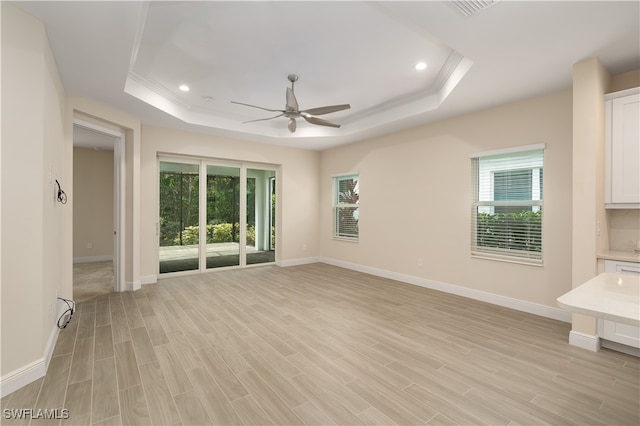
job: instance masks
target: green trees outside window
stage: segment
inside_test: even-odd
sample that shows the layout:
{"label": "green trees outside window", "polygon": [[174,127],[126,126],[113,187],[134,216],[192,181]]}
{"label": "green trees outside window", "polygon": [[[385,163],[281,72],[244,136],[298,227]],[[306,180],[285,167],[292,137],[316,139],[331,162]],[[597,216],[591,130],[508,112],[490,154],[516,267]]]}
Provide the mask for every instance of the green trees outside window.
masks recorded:
{"label": "green trees outside window", "polygon": [[185,228],[198,225],[199,211],[199,178],[197,168],[195,172],[189,171],[160,171],[160,198],[162,201],[160,204],[160,246],[182,245],[186,244],[182,239],[182,232]]}
{"label": "green trees outside window", "polygon": [[[160,197],[163,201],[160,207],[160,246],[189,245],[198,244],[198,236],[199,178],[198,173],[184,172],[160,172]],[[209,175],[207,185],[207,243],[230,242],[239,242],[239,176],[231,176]],[[247,179],[247,195],[249,204],[255,195],[255,179]],[[253,244],[255,237],[248,228],[247,237],[247,244]],[[249,224],[254,218],[255,212],[249,209],[247,213]]]}
{"label": "green trees outside window", "polygon": [[477,224],[477,246],[503,249],[508,250],[519,250],[525,252],[542,252],[542,210],[534,211],[529,210],[515,213],[478,213]]}

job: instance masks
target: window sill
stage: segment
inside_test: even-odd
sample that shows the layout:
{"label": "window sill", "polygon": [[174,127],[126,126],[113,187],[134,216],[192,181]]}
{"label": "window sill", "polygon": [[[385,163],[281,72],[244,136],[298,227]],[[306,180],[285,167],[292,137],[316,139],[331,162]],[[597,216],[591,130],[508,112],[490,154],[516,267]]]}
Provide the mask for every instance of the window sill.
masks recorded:
{"label": "window sill", "polygon": [[332,239],[336,241],[341,241],[346,242],[357,243],[359,242],[359,238],[357,237],[349,237],[337,236],[333,236]]}
{"label": "window sill", "polygon": [[529,259],[514,257],[501,256],[497,255],[493,255],[482,253],[471,253],[471,258],[481,259],[488,260],[497,261],[507,263],[511,263],[529,266],[540,267],[544,266],[543,264],[543,260]]}

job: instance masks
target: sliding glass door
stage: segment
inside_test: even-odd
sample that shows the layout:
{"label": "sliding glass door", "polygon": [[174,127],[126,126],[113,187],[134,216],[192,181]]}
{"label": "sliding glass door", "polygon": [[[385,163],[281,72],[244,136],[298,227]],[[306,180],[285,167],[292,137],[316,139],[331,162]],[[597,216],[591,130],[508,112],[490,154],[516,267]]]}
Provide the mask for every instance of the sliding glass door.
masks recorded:
{"label": "sliding glass door", "polygon": [[240,168],[211,165],[207,165],[207,189],[206,212],[207,223],[206,238],[206,268],[215,268],[240,265]]}
{"label": "sliding glass door", "polygon": [[247,181],[246,233],[247,237],[246,264],[253,264],[275,262],[275,170],[254,169],[248,168],[247,173]]}
{"label": "sliding glass door", "polygon": [[226,267],[238,267],[275,262],[276,256],[276,169],[256,168],[241,164],[228,164],[206,160],[165,158],[159,160],[159,274],[192,271],[202,271]]}
{"label": "sliding glass door", "polygon": [[158,224],[159,230],[159,267],[160,273],[199,270],[199,188],[199,165],[174,162],[161,161],[159,168],[160,172],[159,181],[159,213],[160,219]]}

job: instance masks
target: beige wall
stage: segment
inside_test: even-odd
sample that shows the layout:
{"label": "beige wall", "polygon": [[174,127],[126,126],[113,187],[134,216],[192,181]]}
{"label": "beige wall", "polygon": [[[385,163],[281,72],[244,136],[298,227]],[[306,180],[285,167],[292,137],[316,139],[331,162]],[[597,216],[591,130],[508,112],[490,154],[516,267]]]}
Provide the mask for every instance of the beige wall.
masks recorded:
{"label": "beige wall", "polygon": [[113,257],[114,247],[114,151],[108,151],[83,148],[73,148],[73,193],[74,197],[73,210],[73,254],[74,260],[84,260],[78,258]]}
{"label": "beige wall", "polygon": [[624,251],[631,252],[640,247],[640,210],[636,209],[614,209],[607,211],[607,215],[609,239],[609,250],[616,251]]}
{"label": "beige wall", "polygon": [[[571,146],[572,100],[570,90],[471,114],[375,139],[326,151],[321,155],[321,255],[328,258],[437,281],[554,307],[556,298],[571,289]],[[471,258],[470,251],[471,153],[545,142],[544,266],[540,267]],[[360,172],[360,241],[355,243],[332,240],[331,179],[332,174],[352,171]],[[423,259],[423,268],[417,265],[417,258]]]}
{"label": "beige wall", "polygon": [[63,90],[43,24],[6,2],[2,2],[2,107],[2,198],[1,202],[2,216],[2,269],[1,273],[2,297],[2,325],[1,372],[3,384],[12,371],[31,365],[34,370],[44,365],[47,350],[53,349],[50,339],[55,329],[56,313],[56,294],[71,275],[71,229],[65,225],[71,216],[70,206],[58,203],[55,199],[55,178],[67,192],[71,186],[69,166],[66,162]]}
{"label": "beige wall", "polygon": [[142,131],[141,168],[141,216],[141,276],[146,280],[156,276],[158,269],[158,238],[156,234],[156,224],[158,220],[157,181],[157,153],[187,155],[226,160],[234,160],[280,166],[277,182],[277,196],[281,219],[278,225],[276,260],[285,263],[319,255],[318,237],[318,224],[320,220],[318,191],[319,161],[320,156],[318,152],[243,141],[144,125]]}
{"label": "beige wall", "polygon": [[613,92],[624,90],[632,88],[640,87],[640,68],[639,70],[635,70],[614,76],[609,87],[608,93]]}

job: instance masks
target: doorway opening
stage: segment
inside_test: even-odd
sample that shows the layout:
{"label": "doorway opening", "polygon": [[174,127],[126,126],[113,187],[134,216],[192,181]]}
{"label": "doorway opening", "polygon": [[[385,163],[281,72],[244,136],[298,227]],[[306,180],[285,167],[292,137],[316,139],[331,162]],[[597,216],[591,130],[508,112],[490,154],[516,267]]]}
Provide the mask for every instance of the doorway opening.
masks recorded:
{"label": "doorway opening", "polygon": [[76,302],[84,301],[106,294],[124,289],[124,153],[124,133],[76,118],[73,122],[73,158],[74,178],[73,201],[73,297]]}

